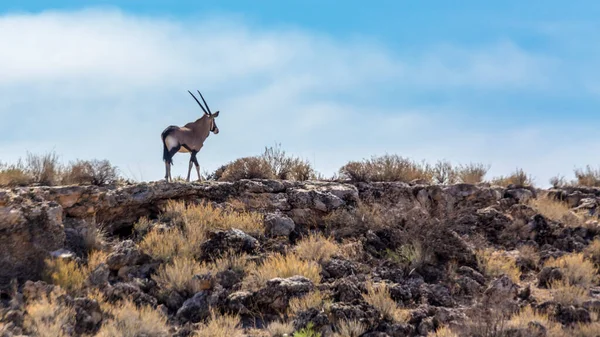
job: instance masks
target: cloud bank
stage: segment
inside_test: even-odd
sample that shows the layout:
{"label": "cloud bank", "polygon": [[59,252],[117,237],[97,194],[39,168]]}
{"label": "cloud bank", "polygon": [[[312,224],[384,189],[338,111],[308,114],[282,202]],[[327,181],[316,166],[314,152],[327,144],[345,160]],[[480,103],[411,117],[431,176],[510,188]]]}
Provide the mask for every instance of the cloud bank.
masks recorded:
{"label": "cloud bank", "polygon": [[[74,159],[107,158],[128,177],[142,180],[156,180],[164,177],[160,133],[167,125],[182,125],[199,117],[202,113],[186,90],[201,90],[213,111],[220,110],[218,135],[211,135],[199,155],[200,167],[208,172],[233,159],[262,152],[263,148],[278,142],[289,152],[310,159],[319,171],[329,176],[349,160],[358,160],[382,153],[395,153],[418,160],[447,159],[458,163],[481,162],[493,165],[489,175],[507,174],[518,166],[531,173],[542,186],[556,173],[570,175],[574,166],[600,163],[588,151],[599,153],[600,143],[595,137],[567,139],[555,136],[558,130],[585,133],[585,125],[565,126],[543,120],[525,125],[505,120],[511,116],[530,113],[519,105],[518,95],[553,95],[564,88],[559,80],[565,73],[563,59],[529,51],[507,39],[475,47],[441,44],[423,47],[413,54],[398,52],[364,39],[341,39],[298,30],[269,31],[235,20],[222,17],[199,21],[137,16],[118,11],[93,9],[73,12],[50,12],[0,16],[0,161],[11,162],[27,152],[41,153],[54,149],[65,161]],[[177,154],[172,175],[186,174],[188,155]],[[498,100],[498,94],[512,103],[498,108],[485,100]]]}

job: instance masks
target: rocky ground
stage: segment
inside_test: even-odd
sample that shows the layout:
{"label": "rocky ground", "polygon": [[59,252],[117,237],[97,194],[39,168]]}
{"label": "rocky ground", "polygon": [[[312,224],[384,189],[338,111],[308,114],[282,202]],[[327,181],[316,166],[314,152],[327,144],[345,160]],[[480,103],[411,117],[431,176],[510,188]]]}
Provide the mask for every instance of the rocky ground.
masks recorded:
{"label": "rocky ground", "polygon": [[505,187],[459,184],[450,186],[391,183],[294,182],[271,180],[243,180],[235,182],[175,183],[157,182],[116,187],[76,186],[0,189],[0,336],[456,336],[600,336],[600,281],[598,271],[600,262],[599,189],[571,188],[544,190],[514,186]]}

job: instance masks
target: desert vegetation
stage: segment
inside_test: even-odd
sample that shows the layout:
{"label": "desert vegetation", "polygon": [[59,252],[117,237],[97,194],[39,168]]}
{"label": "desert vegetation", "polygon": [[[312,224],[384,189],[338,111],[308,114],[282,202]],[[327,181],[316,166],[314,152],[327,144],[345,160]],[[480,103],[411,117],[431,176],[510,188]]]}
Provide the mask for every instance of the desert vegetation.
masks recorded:
{"label": "desert vegetation", "polygon": [[[481,164],[454,165],[445,160],[432,165],[389,154],[342,166],[337,177],[325,179],[305,161],[289,155],[276,145],[260,155],[232,161],[209,176],[214,181],[203,184],[121,184],[116,170],[108,162],[78,161],[62,167],[55,155],[30,156],[21,163],[1,167],[0,211],[5,243],[0,248],[4,260],[0,298],[0,336],[255,336],[322,337],[361,336],[596,336],[600,322],[600,192],[595,188],[595,170],[576,171],[576,179],[566,184],[564,179],[549,190],[535,188],[532,178],[520,168],[502,177],[486,178],[489,167]],[[106,185],[98,191],[75,186],[61,189],[60,185]]]}

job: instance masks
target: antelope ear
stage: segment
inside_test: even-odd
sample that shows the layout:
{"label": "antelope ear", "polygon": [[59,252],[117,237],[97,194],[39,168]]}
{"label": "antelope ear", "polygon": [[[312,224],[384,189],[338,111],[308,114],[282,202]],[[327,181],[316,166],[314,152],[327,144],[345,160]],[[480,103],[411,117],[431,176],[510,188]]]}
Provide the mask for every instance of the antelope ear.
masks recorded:
{"label": "antelope ear", "polygon": [[219,111],[217,111],[211,115],[214,117],[218,117],[219,113]]}

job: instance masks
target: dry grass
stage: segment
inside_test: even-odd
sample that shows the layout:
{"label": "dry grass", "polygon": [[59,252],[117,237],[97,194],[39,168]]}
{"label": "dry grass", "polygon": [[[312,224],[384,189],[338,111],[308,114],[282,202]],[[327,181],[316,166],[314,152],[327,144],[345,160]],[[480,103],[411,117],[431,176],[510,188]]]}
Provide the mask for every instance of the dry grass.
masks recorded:
{"label": "dry grass", "polygon": [[450,328],[444,326],[439,328],[434,332],[432,332],[428,333],[427,337],[459,337],[459,335],[453,332]]}
{"label": "dry grass", "polygon": [[584,222],[581,216],[578,215],[571,211],[566,203],[545,197],[540,197],[535,199],[531,199],[529,203],[535,209],[546,218],[554,221],[559,222],[571,227],[575,227],[582,226]]}
{"label": "dry grass", "polygon": [[153,257],[165,261],[170,261],[176,256],[184,256],[192,258],[198,257],[200,253],[200,246],[206,239],[207,231],[212,230],[227,230],[236,228],[248,233],[258,233],[263,231],[263,222],[261,213],[229,211],[218,208],[206,203],[186,207],[183,202],[169,201],[161,218],[170,220],[173,227],[165,231],[153,230],[146,234],[140,244],[142,250]]}
{"label": "dry grass", "polygon": [[388,256],[390,259],[403,265],[408,269],[418,268],[424,265],[424,264],[432,262],[434,260],[434,256],[431,251],[423,248],[423,244],[419,241],[415,241],[415,242],[403,245],[395,251],[388,251]]}
{"label": "dry grass", "polygon": [[541,324],[546,328],[547,332],[547,336],[562,336],[562,329],[560,324],[556,322],[551,320],[547,315],[535,312],[530,306],[527,306],[522,309],[510,317],[505,324],[505,329],[511,329],[509,328],[520,329],[527,329],[530,322],[537,322]]}
{"label": "dry grass", "polygon": [[211,312],[211,319],[206,323],[200,325],[198,329],[194,332],[194,336],[199,337],[245,337],[244,331],[241,328],[241,318],[237,315],[221,315]]}
{"label": "dry grass", "polygon": [[584,252],[587,257],[593,262],[594,262],[597,267],[600,268],[600,238],[596,238],[585,248]]}
{"label": "dry grass", "polygon": [[186,256],[177,256],[170,263],[161,265],[152,277],[163,291],[175,290],[182,294],[194,294],[202,289],[203,285],[198,282],[193,280],[194,275],[206,274],[212,271],[212,267],[202,263],[200,263],[194,259]]}
{"label": "dry grass", "polygon": [[277,321],[270,323],[266,328],[267,336],[274,337],[281,337],[285,335],[289,335],[294,331],[294,327],[292,323],[290,322],[286,322]]}
{"label": "dry grass", "polygon": [[406,323],[409,318],[409,314],[408,310],[400,308],[392,298],[386,284],[374,284],[371,282],[366,283],[367,293],[362,295],[366,302],[376,308],[385,319],[402,323]]}
{"label": "dry grass", "polygon": [[81,265],[74,260],[66,259],[46,259],[46,272],[51,283],[59,286],[69,292],[78,292],[82,290],[89,275],[93,271],[102,263],[106,262],[107,254],[102,251],[92,251],[88,256],[88,260],[87,264]]}
{"label": "dry grass", "polygon": [[235,181],[243,179],[274,179],[275,177],[269,164],[265,159],[258,157],[242,157],[226,165],[226,167],[218,179],[222,181]]}
{"label": "dry grass", "polygon": [[309,279],[315,284],[320,283],[320,267],[317,263],[300,259],[297,255],[293,254],[284,255],[279,253],[275,253],[266,258],[263,263],[248,267],[249,274],[244,281],[244,285],[246,289],[256,290],[265,285],[267,281],[277,277],[286,278],[298,275],[303,276]]}
{"label": "dry grass", "polygon": [[596,187],[600,187],[600,168],[596,169],[592,168],[591,166],[587,165],[585,169],[575,169],[574,171],[576,178],[576,184],[579,186]]}
{"label": "dry grass", "polygon": [[523,186],[533,186],[533,178],[521,169],[519,168],[507,176],[494,177],[490,182],[494,185],[506,187],[510,185]]}
{"label": "dry grass", "polygon": [[337,332],[332,337],[358,337],[365,333],[367,329],[366,325],[358,321],[354,320],[340,320],[337,324]]}
{"label": "dry grass", "polygon": [[505,274],[514,282],[517,283],[520,281],[521,273],[518,267],[517,267],[515,259],[501,252],[490,249],[480,249],[475,252],[480,270],[486,275],[492,277],[496,277]]}
{"label": "dry grass", "polygon": [[565,306],[575,305],[578,306],[582,304],[589,297],[587,289],[581,286],[582,285],[572,284],[566,280],[555,280],[550,283],[549,287],[553,300]]}
{"label": "dry grass", "polygon": [[275,147],[265,147],[265,150],[262,155],[261,158],[267,162],[271,168],[271,172],[276,178],[284,180],[291,180],[302,181],[316,178],[316,174],[310,163],[297,157],[288,156],[284,150],[282,150],[280,144],[275,144]]}
{"label": "dry grass", "polygon": [[593,322],[589,324],[578,323],[571,328],[566,331],[568,333],[564,336],[575,337],[598,337],[600,329],[600,322]]}
{"label": "dry grass", "polygon": [[518,248],[520,258],[523,264],[528,265],[532,267],[534,267],[538,265],[540,258],[539,254],[533,246],[529,245],[523,245]]}
{"label": "dry grass", "polygon": [[42,294],[40,298],[26,305],[25,309],[24,328],[29,332],[40,337],[66,337],[71,335],[70,332],[75,322],[75,310],[71,307],[67,306],[63,304],[59,304],[57,298],[60,294],[53,291],[49,296]]}
{"label": "dry grass", "polygon": [[313,233],[297,242],[295,249],[295,251],[298,257],[304,260],[313,261],[318,263],[322,263],[330,260],[332,256],[340,252],[340,246],[331,238],[326,238],[320,233]]}
{"label": "dry grass", "polygon": [[374,156],[369,160],[364,160],[360,162],[353,161],[348,163],[339,169],[340,177],[349,179],[353,181],[394,181],[409,182],[419,178],[431,183],[433,176],[433,171],[430,165],[425,163],[417,163],[409,159],[401,157],[397,155],[391,155],[387,154],[379,157]]}
{"label": "dry grass", "polygon": [[590,260],[586,259],[583,253],[572,253],[556,258],[551,258],[544,263],[544,266],[549,267],[555,267],[560,268],[564,278],[569,284],[582,286],[587,289],[595,282],[598,272],[598,271],[594,265]]}
{"label": "dry grass", "polygon": [[112,166],[108,160],[78,160],[74,163],[67,165],[62,165],[59,161],[59,156],[54,152],[50,152],[43,154],[33,154],[28,152],[24,161],[19,159],[16,164],[9,165],[5,164],[0,164],[0,186],[24,186],[33,184],[37,184],[45,186],[51,186],[61,184],[84,184],[103,185],[116,182],[120,179],[117,168]]}
{"label": "dry grass", "polygon": [[292,298],[289,302],[288,313],[294,315],[312,308],[322,308],[326,304],[327,300],[325,294],[318,290],[314,290],[300,297],[296,297]]}
{"label": "dry grass", "polygon": [[489,170],[490,166],[479,163],[471,163],[466,165],[462,165],[455,169],[456,171],[455,175],[458,181],[463,183],[470,184],[477,184],[483,182],[485,176]]}
{"label": "dry grass", "polygon": [[126,300],[110,306],[105,305],[103,306],[110,318],[104,320],[103,324],[99,330],[96,336],[101,337],[117,336],[124,337],[136,337],[140,336],[151,337],[160,337],[168,335],[169,330],[167,324],[167,317],[159,311],[148,306],[136,306],[131,300]]}

